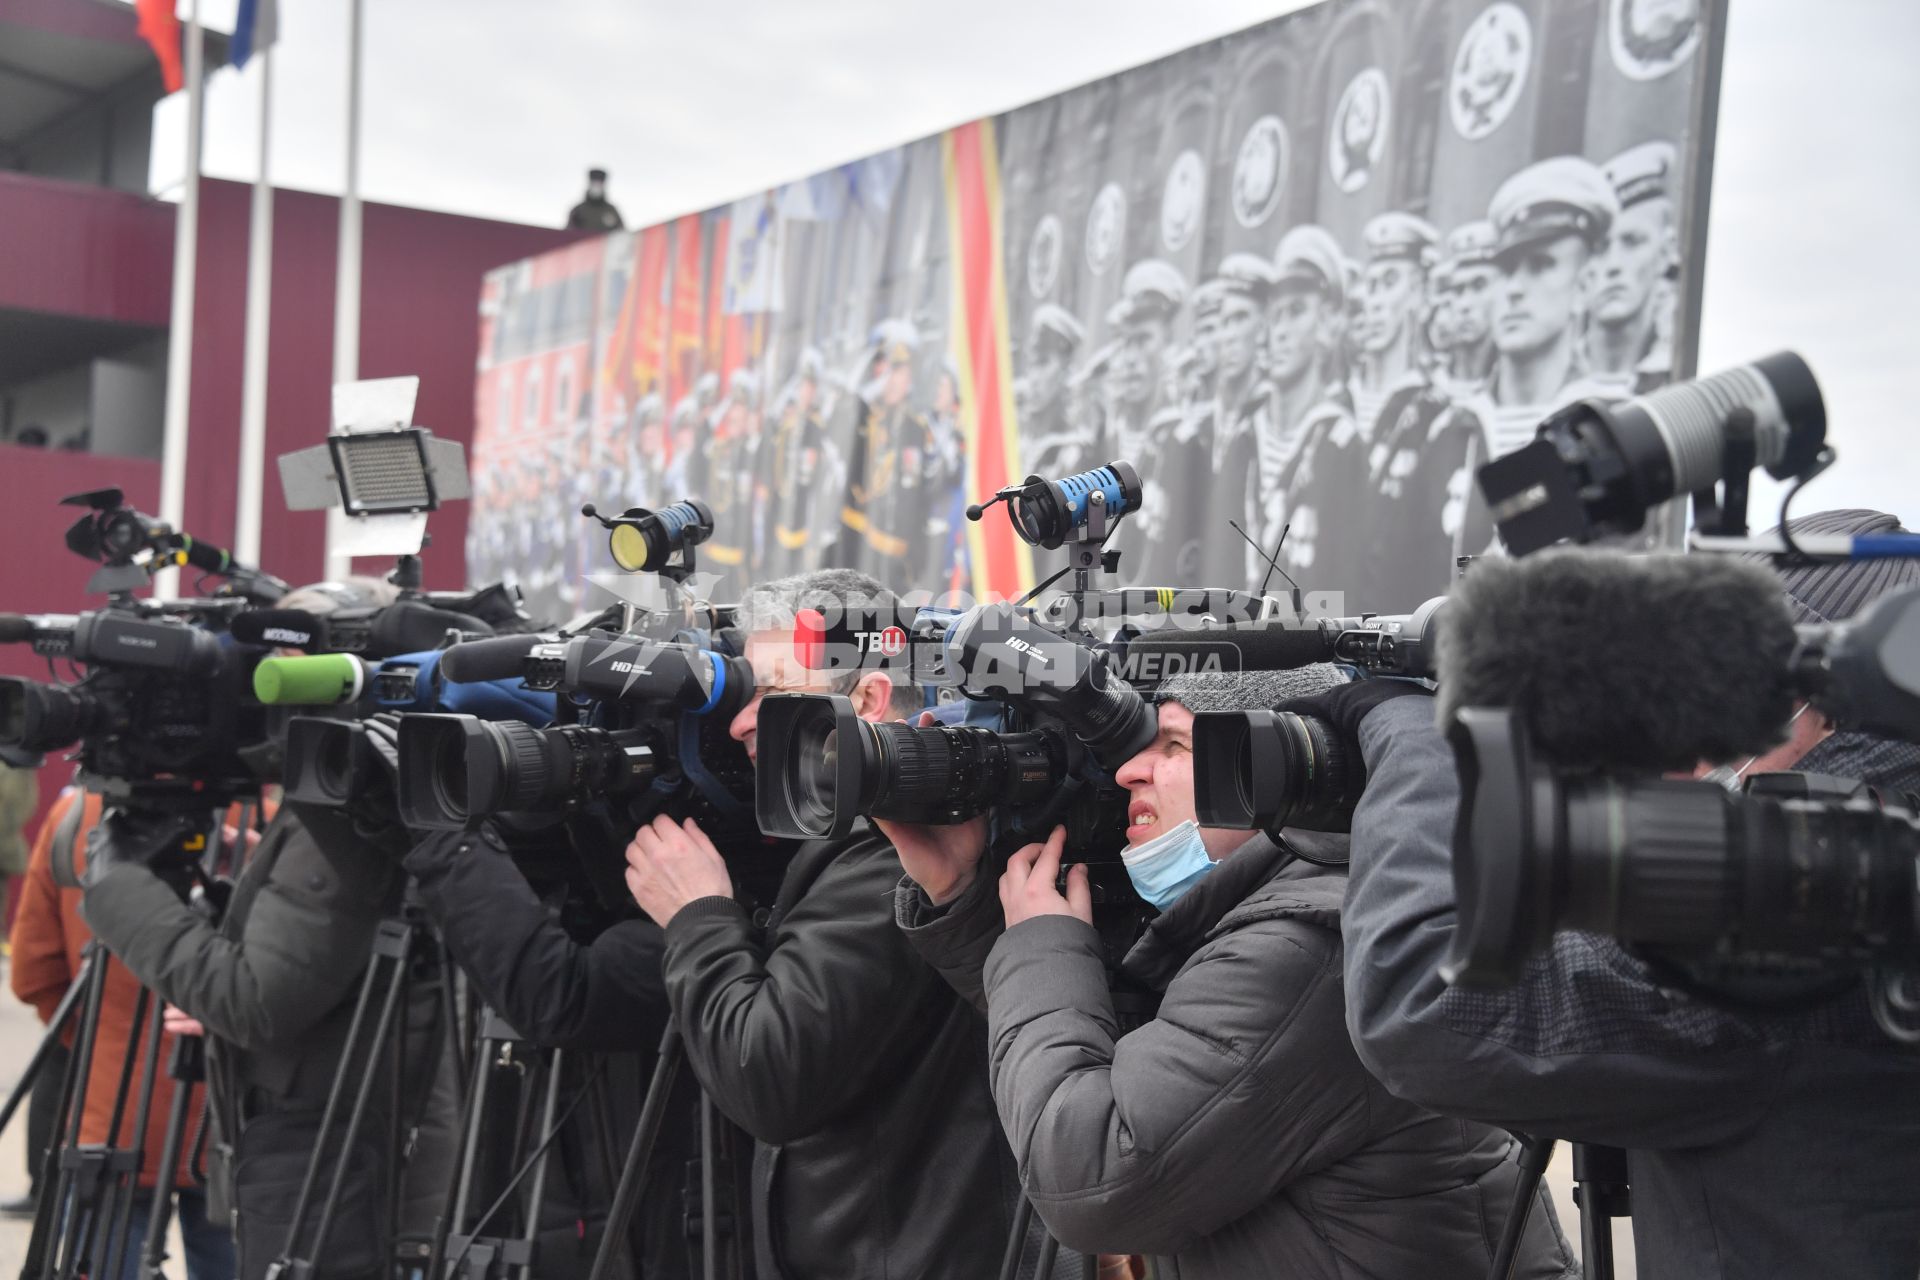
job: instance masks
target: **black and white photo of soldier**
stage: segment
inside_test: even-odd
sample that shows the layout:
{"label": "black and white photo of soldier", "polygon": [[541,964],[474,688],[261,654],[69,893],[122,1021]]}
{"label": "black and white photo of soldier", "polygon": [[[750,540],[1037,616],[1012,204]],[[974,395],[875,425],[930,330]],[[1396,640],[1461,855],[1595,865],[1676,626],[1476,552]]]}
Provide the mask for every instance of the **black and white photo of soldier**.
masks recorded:
{"label": "black and white photo of soldier", "polygon": [[[1324,499],[1317,482],[1321,474],[1354,476],[1349,501],[1357,499],[1363,464],[1359,435],[1343,380],[1340,347],[1346,333],[1348,261],[1329,231],[1314,225],[1299,225],[1284,234],[1275,252],[1275,281],[1267,317],[1267,372],[1273,399],[1259,465],[1267,517],[1258,538],[1269,553],[1285,531],[1278,564],[1303,590],[1322,581],[1327,562],[1321,551],[1322,512],[1329,524],[1352,516]],[[1328,546],[1336,546],[1341,538],[1336,530]]]}
{"label": "black and white photo of soldier", "polygon": [[1495,357],[1492,334],[1491,309],[1497,274],[1493,260],[1495,237],[1491,223],[1481,219],[1462,224],[1446,236],[1443,260],[1432,276],[1436,318],[1445,337],[1434,337],[1434,382],[1449,399],[1462,400],[1481,391],[1492,370]]}
{"label": "black and white photo of soldier", "polygon": [[[1257,555],[1247,539],[1259,539],[1265,520],[1265,500],[1260,484],[1260,441],[1273,433],[1264,425],[1272,410],[1272,392],[1261,374],[1261,356],[1266,337],[1267,310],[1277,275],[1272,264],[1257,255],[1242,252],[1227,256],[1212,282],[1217,296],[1213,339],[1216,359],[1211,460],[1213,500],[1202,505],[1206,517],[1198,523],[1203,541],[1203,583],[1246,590],[1259,580],[1253,566]],[[1227,523],[1232,520],[1246,536]]]}
{"label": "black and white photo of soldier", "polygon": [[1169,484],[1163,451],[1170,449],[1183,416],[1172,386],[1178,374],[1171,361],[1176,330],[1189,291],[1180,271],[1161,259],[1145,259],[1131,266],[1123,279],[1122,295],[1105,317],[1116,344],[1104,374],[1108,415],[1097,463],[1122,459],[1135,465],[1142,480],[1142,511],[1132,519],[1135,550],[1124,559],[1121,570],[1130,582],[1158,581],[1176,569],[1181,548],[1167,542],[1175,529],[1183,528],[1192,516],[1185,493]]}
{"label": "black and white photo of soldier", "polygon": [[931,397],[926,415],[927,434],[925,451],[920,463],[922,500],[926,509],[921,568],[913,582],[936,592],[945,590],[950,584],[964,545],[964,509],[968,501],[963,489],[966,473],[965,443],[961,429],[961,397],[959,373],[951,358],[944,358],[935,373]]}
{"label": "black and white photo of soldier", "polygon": [[1661,314],[1672,309],[1673,291],[1663,286],[1679,265],[1679,244],[1670,184],[1676,160],[1675,147],[1661,140],[1630,147],[1602,166],[1621,206],[1594,267],[1593,302],[1585,349],[1593,380],[1617,386],[1620,395],[1641,395],[1671,380],[1671,322]]}
{"label": "black and white photo of soldier", "polygon": [[1042,303],[1032,315],[1022,356],[1023,369],[1015,383],[1015,400],[1026,473],[1053,476],[1072,474],[1098,463],[1081,462],[1089,453],[1088,444],[1098,436],[1097,427],[1073,418],[1073,361],[1086,340],[1085,326],[1067,310],[1055,303]]}
{"label": "black and white photo of soldier", "polygon": [[1484,426],[1490,457],[1502,457],[1532,440],[1539,423],[1553,411],[1587,396],[1618,397],[1618,388],[1588,378],[1583,324],[1589,309],[1592,265],[1603,249],[1620,208],[1612,186],[1598,166],[1579,156],[1558,156],[1529,165],[1506,180],[1494,194],[1488,210],[1497,238],[1494,262],[1498,274],[1492,311],[1496,360],[1485,390],[1465,403]]}

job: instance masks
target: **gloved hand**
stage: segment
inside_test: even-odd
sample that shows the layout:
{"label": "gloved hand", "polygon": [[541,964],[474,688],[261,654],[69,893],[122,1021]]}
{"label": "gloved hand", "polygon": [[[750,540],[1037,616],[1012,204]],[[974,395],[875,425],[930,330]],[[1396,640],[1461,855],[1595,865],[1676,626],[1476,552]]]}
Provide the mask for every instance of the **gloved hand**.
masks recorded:
{"label": "gloved hand", "polygon": [[116,868],[127,865],[143,866],[171,880],[198,858],[191,846],[206,833],[198,820],[181,814],[125,809],[110,804],[87,838],[85,865],[78,880],[83,889],[92,889]]}
{"label": "gloved hand", "polygon": [[1332,687],[1316,694],[1283,702],[1276,709],[1322,720],[1334,728],[1350,760],[1361,761],[1360,727],[1366,716],[1383,703],[1404,696],[1433,697],[1431,690],[1413,681],[1391,677],[1370,677]]}
{"label": "gloved hand", "polygon": [[348,806],[356,832],[381,851],[397,859],[404,857],[411,845],[411,834],[401,821],[398,810],[399,751],[398,746],[399,714],[388,712],[370,717],[361,723],[367,758],[373,763],[360,789]]}

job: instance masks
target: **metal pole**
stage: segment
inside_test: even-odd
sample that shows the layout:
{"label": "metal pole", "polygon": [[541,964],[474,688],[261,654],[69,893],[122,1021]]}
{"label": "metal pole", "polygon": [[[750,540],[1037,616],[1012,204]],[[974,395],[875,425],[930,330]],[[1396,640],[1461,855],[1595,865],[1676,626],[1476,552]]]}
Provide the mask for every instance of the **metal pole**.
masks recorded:
{"label": "metal pole", "polygon": [[258,171],[252,195],[241,419],[239,482],[233,542],[234,555],[245,564],[259,564],[264,460],[270,312],[273,217],[273,191],[270,178],[271,86],[272,48],[267,47],[256,54],[260,66]]}
{"label": "metal pole", "polygon": [[[362,255],[362,220],[359,193],[359,152],[361,116],[363,18],[364,0],[351,0],[349,23],[349,58],[346,183],[341,200],[335,307],[333,384],[358,381],[359,367]],[[350,558],[335,553],[346,517],[335,507],[327,512],[328,525],[325,576],[329,581],[344,578],[350,570]]]}
{"label": "metal pole", "polygon": [[[179,529],[183,526],[190,401],[202,131],[203,47],[198,0],[192,0],[185,38],[185,78],[188,97],[187,164],[181,200],[176,217],[159,513],[160,519]],[[178,570],[169,568],[154,578],[154,595],[164,598],[178,594]]]}

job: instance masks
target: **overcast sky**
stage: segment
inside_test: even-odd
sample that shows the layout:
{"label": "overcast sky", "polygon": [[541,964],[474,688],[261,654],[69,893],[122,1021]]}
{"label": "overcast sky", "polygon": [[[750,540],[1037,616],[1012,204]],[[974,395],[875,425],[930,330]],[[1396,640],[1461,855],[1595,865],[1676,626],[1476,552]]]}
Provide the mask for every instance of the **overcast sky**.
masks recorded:
{"label": "overcast sky", "polygon": [[[611,169],[610,193],[631,226],[702,208],[982,115],[990,114],[1304,6],[1271,0],[804,0],[735,0],[705,5],[676,0],[375,0],[367,5],[362,191],[367,199],[558,226],[593,164]],[[1711,210],[1701,368],[1707,372],[1787,346],[1808,357],[1824,387],[1840,465],[1809,488],[1797,509],[1870,504],[1920,522],[1920,450],[1912,442],[1920,337],[1920,150],[1919,1],[1907,0],[1732,0]],[[282,40],[275,67],[274,178],[285,186],[338,191],[344,176],[346,0],[281,0]],[[252,180],[256,163],[252,70],[219,73],[209,98],[205,169],[215,176]],[[1760,488],[1755,523],[1770,524],[1776,490]],[[203,0],[216,18],[233,0]]]}

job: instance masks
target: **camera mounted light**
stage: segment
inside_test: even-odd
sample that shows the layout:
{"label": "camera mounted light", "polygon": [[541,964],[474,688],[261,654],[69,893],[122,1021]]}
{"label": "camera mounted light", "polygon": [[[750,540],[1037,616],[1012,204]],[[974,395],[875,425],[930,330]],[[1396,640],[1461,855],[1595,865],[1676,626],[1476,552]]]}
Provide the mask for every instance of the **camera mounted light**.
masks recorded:
{"label": "camera mounted light", "polygon": [[609,548],[615,564],[624,571],[657,573],[681,581],[696,569],[694,548],[712,536],[715,526],[711,509],[699,499],[687,499],[655,511],[637,507],[627,509],[619,517],[603,517],[592,502],[582,506],[581,516],[598,521],[609,533]]}
{"label": "camera mounted light", "polygon": [[290,510],[341,509],[351,520],[337,550],[343,555],[412,555],[423,547],[426,515],[447,501],[470,496],[464,446],[458,441],[437,439],[430,430],[411,423],[419,379],[412,376],[337,384],[333,391],[333,431],[322,444],[281,455],[278,461],[285,501]]}
{"label": "camera mounted light", "polygon": [[1124,460],[1055,480],[1031,474],[1020,484],[1002,488],[986,503],[968,507],[968,518],[977,522],[994,503],[1008,501],[1015,530],[1027,544],[1054,551],[1071,539],[1103,539],[1105,530],[1091,527],[1097,512],[1108,524],[1141,507],[1144,492],[1136,469]]}

